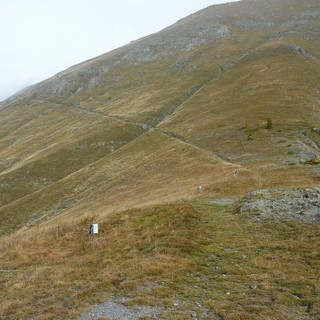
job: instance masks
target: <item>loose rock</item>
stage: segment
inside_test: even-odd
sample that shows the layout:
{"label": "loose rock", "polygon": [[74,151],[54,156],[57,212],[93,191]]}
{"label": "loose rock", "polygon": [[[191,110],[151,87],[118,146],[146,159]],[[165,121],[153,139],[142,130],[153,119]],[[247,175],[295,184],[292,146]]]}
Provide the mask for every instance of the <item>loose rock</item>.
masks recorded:
{"label": "loose rock", "polygon": [[265,217],[279,218],[289,220],[297,220],[303,222],[309,222],[317,224],[320,224],[320,188],[301,188],[297,189],[283,189],[263,190],[259,190],[249,193],[242,199],[242,203],[238,209],[238,212],[242,214],[247,214],[258,217],[260,216]]}

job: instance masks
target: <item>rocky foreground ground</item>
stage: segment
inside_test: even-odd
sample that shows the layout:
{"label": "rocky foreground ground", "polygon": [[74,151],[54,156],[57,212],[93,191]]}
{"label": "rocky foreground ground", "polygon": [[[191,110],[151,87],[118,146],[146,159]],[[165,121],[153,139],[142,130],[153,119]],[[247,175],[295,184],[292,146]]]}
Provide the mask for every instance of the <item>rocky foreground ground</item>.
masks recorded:
{"label": "rocky foreground ground", "polygon": [[261,216],[275,218],[279,218],[289,220],[297,220],[303,222],[308,222],[320,224],[320,188],[300,188],[296,189],[291,189],[257,190],[246,195],[242,200],[242,204],[239,206],[238,211],[243,214],[253,214],[257,217]]}
{"label": "rocky foreground ground", "polygon": [[[320,224],[320,188],[298,188],[296,189],[289,189],[257,190],[248,194],[242,198],[238,205],[237,211],[244,217],[252,218],[256,223],[272,221],[281,228],[280,225],[285,226],[287,221],[293,220],[305,223]],[[177,300],[173,300],[170,306],[163,307],[134,305],[130,307],[130,298],[125,296],[111,295],[104,302],[93,305],[89,310],[81,315],[77,320],[82,320],[109,319],[115,320],[164,319],[162,314],[169,313],[175,315],[181,312],[180,307],[181,301]],[[184,310],[185,317],[189,319],[207,319],[207,315],[208,309],[200,302],[196,301],[193,310],[191,306]],[[205,201],[206,205],[211,206],[226,207],[228,206],[237,207],[237,202],[236,198],[223,198],[219,199],[211,199]],[[242,294],[254,297],[262,284],[258,282],[247,283],[247,289],[250,291]],[[241,258],[243,261],[252,259],[249,254],[242,254]],[[293,292],[294,299],[301,299],[303,295]],[[227,279],[230,275],[223,271],[221,276]],[[206,284],[204,287],[207,292],[208,279],[204,280],[200,277]],[[219,314],[213,314],[214,319],[221,319]],[[224,293],[227,298],[233,293],[230,291]],[[215,266],[213,270],[217,271],[221,270],[220,266]],[[223,248],[223,253],[232,249]],[[193,287],[200,287],[198,283]],[[261,255],[262,251],[257,253]]]}

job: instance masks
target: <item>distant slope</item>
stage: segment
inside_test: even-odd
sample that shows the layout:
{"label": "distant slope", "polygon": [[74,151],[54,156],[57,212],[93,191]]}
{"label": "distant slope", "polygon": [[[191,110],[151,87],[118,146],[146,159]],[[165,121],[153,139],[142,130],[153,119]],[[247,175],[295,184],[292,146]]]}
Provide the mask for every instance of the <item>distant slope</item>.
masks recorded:
{"label": "distant slope", "polygon": [[239,194],[261,187],[313,186],[320,182],[320,136],[320,34],[320,3],[315,0],[298,1],[294,0],[244,0],[239,2],[210,7],[186,18],[160,32],[98,57],[75,66],[19,93],[0,104],[0,217],[1,233],[9,232],[45,217],[53,217],[59,213],[80,215],[91,209],[102,213],[126,207],[164,202],[197,196],[196,185],[204,185],[202,195],[215,194]]}

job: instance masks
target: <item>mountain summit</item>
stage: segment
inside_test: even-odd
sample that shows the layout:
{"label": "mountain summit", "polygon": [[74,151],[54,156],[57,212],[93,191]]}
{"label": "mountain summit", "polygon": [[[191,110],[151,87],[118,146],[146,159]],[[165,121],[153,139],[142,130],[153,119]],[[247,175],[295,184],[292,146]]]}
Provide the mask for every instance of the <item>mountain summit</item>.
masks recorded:
{"label": "mountain summit", "polygon": [[227,194],[237,196],[260,188],[316,186],[319,182],[320,140],[320,62],[320,5],[318,0],[269,0],[244,0],[239,2],[209,7],[182,20],[160,32],[138,40],[118,49],[70,68],[9,98],[0,105],[0,219],[3,232],[8,232],[43,219],[49,219],[60,214],[79,215],[89,212],[107,213],[113,210],[190,198],[200,195],[196,187],[200,185],[202,194],[213,195]]}

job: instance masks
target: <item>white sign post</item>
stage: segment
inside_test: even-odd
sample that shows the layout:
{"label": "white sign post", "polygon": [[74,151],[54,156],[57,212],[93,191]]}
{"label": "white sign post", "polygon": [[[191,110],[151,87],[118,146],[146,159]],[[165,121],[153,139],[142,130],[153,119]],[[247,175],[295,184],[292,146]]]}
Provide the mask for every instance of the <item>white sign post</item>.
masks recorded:
{"label": "white sign post", "polygon": [[98,234],[98,224],[91,224],[90,226],[91,234]]}
{"label": "white sign post", "polygon": [[98,224],[93,224],[92,222],[89,227],[90,241],[91,247],[93,243],[93,238],[94,234],[98,234]]}

